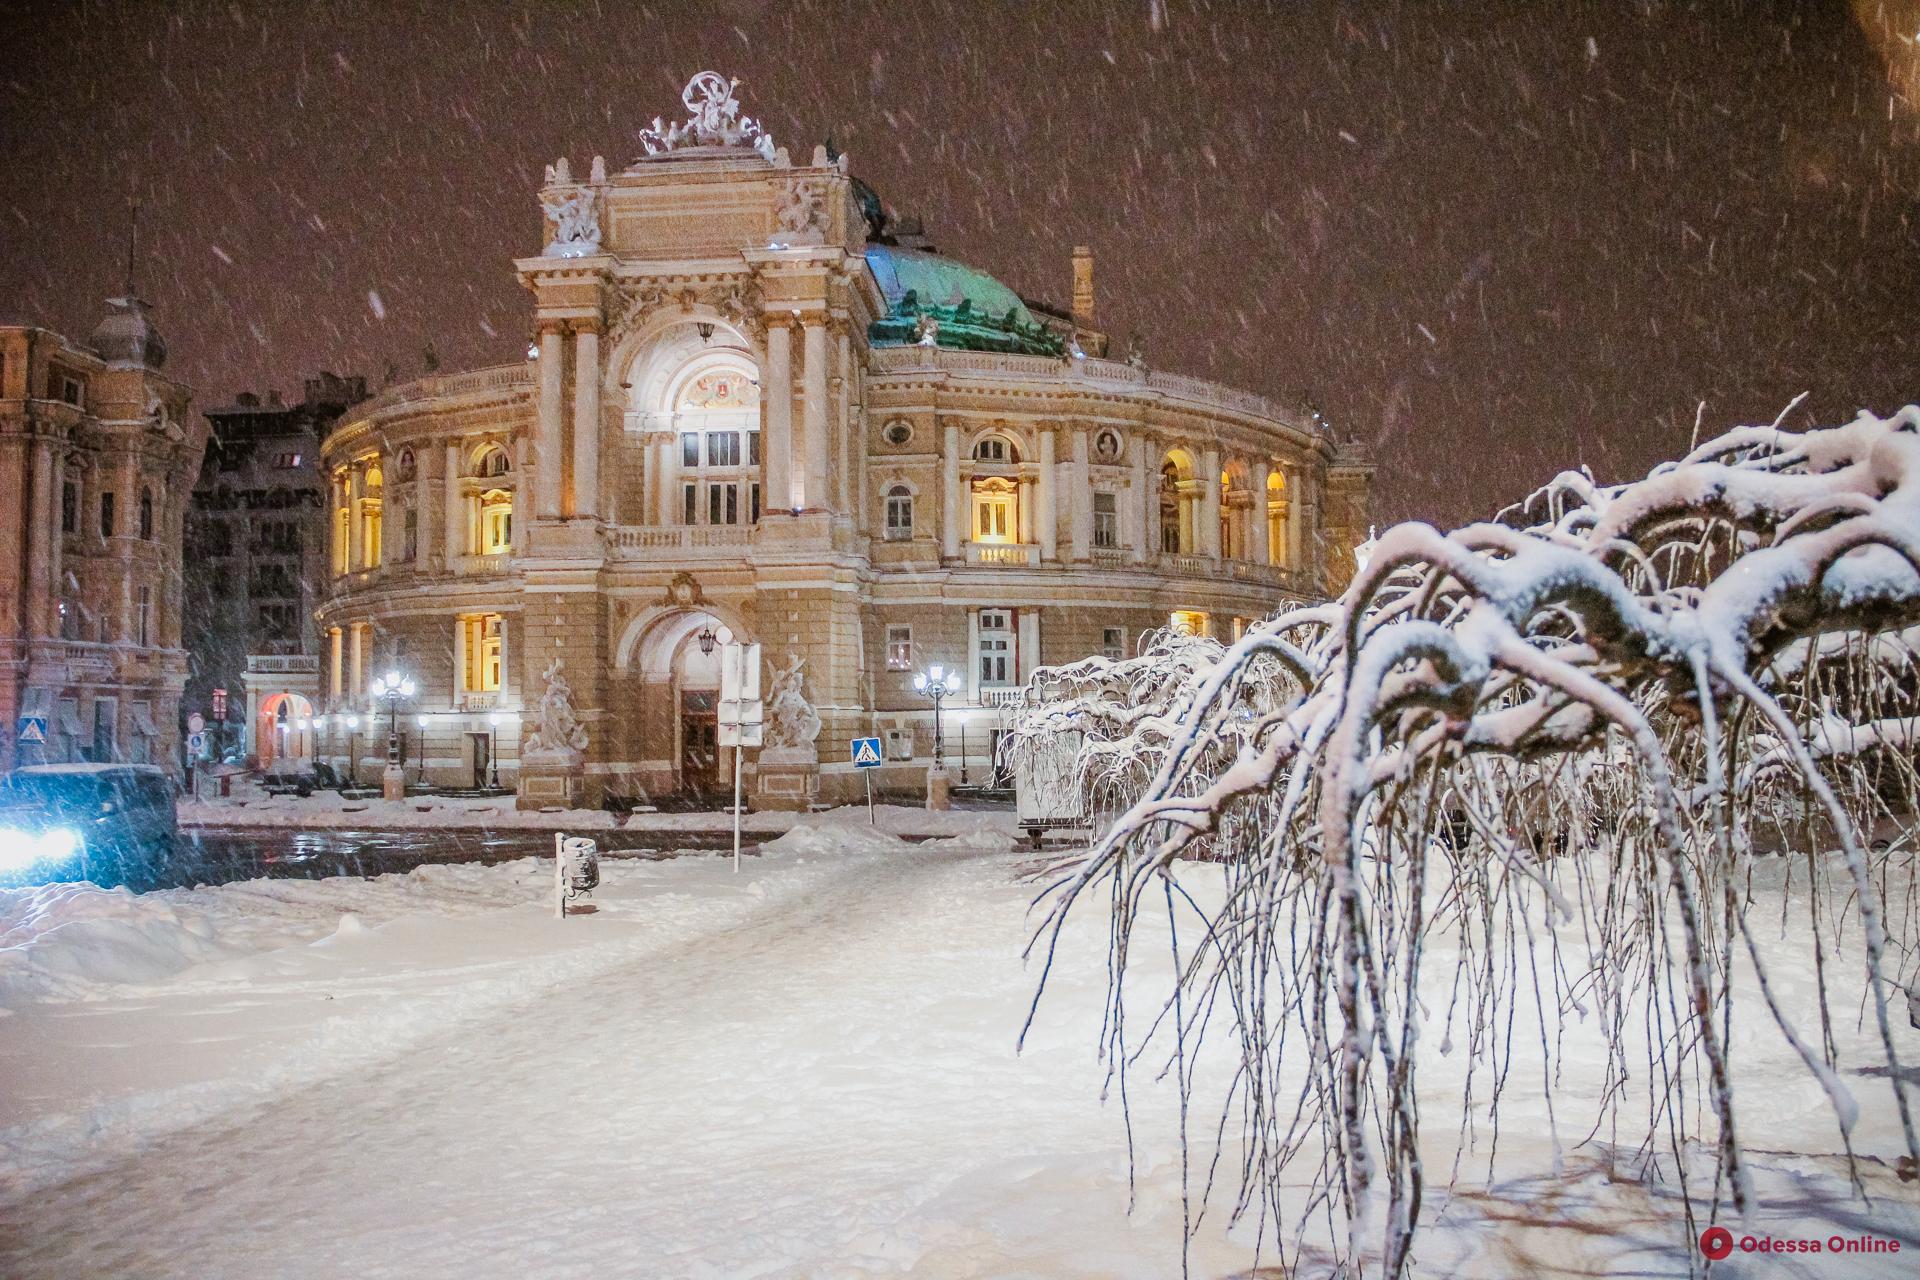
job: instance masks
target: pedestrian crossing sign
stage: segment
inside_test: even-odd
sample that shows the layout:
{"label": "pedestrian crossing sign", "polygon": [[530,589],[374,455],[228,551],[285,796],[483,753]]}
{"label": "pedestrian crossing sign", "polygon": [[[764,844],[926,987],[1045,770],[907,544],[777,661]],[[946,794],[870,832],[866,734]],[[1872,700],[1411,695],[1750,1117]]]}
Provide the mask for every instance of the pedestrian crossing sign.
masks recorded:
{"label": "pedestrian crossing sign", "polygon": [[48,717],[37,715],[24,715],[17,718],[17,743],[28,745],[43,745],[47,742]]}
{"label": "pedestrian crossing sign", "polygon": [[868,768],[880,766],[882,762],[881,743],[879,737],[863,737],[852,740],[852,762],[856,768]]}

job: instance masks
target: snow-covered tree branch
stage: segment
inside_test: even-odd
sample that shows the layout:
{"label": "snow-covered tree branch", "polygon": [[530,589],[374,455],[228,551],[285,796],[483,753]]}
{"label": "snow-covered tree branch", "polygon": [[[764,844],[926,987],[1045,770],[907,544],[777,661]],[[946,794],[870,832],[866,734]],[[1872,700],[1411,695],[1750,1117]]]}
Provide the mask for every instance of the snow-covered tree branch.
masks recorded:
{"label": "snow-covered tree branch", "polygon": [[[1915,900],[1888,889],[1907,869],[1916,804],[1915,729],[1920,707],[1920,408],[1823,429],[1736,428],[1632,483],[1607,486],[1568,472],[1496,520],[1447,533],[1413,523],[1386,532],[1340,602],[1277,615],[1229,646],[1167,636],[1129,663],[1090,662],[1036,673],[1014,751],[1065,725],[1089,734],[1078,777],[1107,824],[1088,850],[1053,869],[1034,948],[1049,959],[1074,908],[1097,901],[1113,913],[1113,977],[1104,1050],[1122,1075],[1154,1046],[1187,1075],[1206,1031],[1237,1031],[1239,1065],[1220,1130],[1244,1134],[1235,1209],[1274,1224],[1335,1221],[1347,1265],[1397,1276],[1407,1268],[1430,1175],[1421,1158],[1420,1042],[1431,1035],[1494,1068],[1447,1102],[1461,1131],[1497,1120],[1514,1007],[1544,1001],[1609,1027],[1608,1087],[1590,1124],[1614,1123],[1635,1096],[1645,1104],[1640,1153],[1650,1161],[1700,1142],[1716,1153],[1713,1187],[1682,1186],[1690,1211],[1745,1213],[1751,1196],[1731,1084],[1730,1025],[1764,1017],[1783,1034],[1830,1099],[1847,1159],[1858,1105],[1839,1075],[1828,969],[1837,956],[1866,976],[1864,1018],[1878,1038],[1909,1157],[1920,1158],[1894,1032],[1913,962]],[[1745,879],[1760,858],[1785,856],[1814,909],[1814,956],[1786,956],[1758,944]],[[1146,912],[1184,914],[1175,986],[1144,1033],[1124,1018],[1129,942]],[[1180,892],[1171,864],[1196,855],[1226,864],[1225,905],[1204,909]],[[1768,979],[1783,964],[1815,975],[1819,1025],[1797,1026]],[[1455,971],[1444,1008],[1422,999],[1428,943],[1444,934]],[[1592,942],[1578,971],[1557,943],[1563,928]],[[1736,965],[1759,1006],[1733,1010]]]}

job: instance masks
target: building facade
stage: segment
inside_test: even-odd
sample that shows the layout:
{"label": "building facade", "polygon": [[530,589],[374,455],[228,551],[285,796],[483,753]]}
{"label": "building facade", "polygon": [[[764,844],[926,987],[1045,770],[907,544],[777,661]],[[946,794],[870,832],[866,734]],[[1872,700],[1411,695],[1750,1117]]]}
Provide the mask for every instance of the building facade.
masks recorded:
{"label": "building facade", "polygon": [[185,704],[210,721],[205,755],[220,755],[231,749],[266,768],[303,761],[312,754],[311,721],[318,712],[320,644],[314,613],[328,589],[329,488],[319,460],[323,436],[351,406],[366,399],[365,380],[324,372],[305,381],[303,399],[289,406],[273,391],[265,398],[242,392],[232,405],[204,411],[211,429],[186,525],[186,557],[198,570],[188,582],[185,639],[190,658]]}
{"label": "building facade", "polygon": [[689,122],[646,134],[650,153],[611,176],[597,157],[581,182],[559,161],[541,193],[546,249],[515,264],[533,298],[536,339],[521,363],[399,385],[351,411],[323,445],[331,489],[332,598],[319,610],[327,638],[318,750],[366,771],[384,757],[386,725],[366,690],[375,673],[397,668],[422,689],[406,713],[409,758],[425,778],[449,782],[519,774],[519,727],[559,671],[584,729],[588,797],[713,789],[728,773],[716,743],[716,634],[761,644],[770,669],[793,667],[818,715],[821,796],[852,797],[851,736],[886,737],[892,787],[921,786],[933,737],[932,706],[913,691],[913,675],[936,663],[965,673],[943,723],[949,761],[986,771],[999,710],[1036,665],[1131,651],[1142,632],[1173,622],[1225,635],[1291,601],[1319,598],[1343,584],[1364,531],[1371,464],[1304,413],[1245,392],[1111,358],[1096,324],[1092,253],[1073,251],[1071,307],[1051,311],[890,225],[877,198],[823,147],[798,164],[740,115],[724,80],[688,85]]}
{"label": "building facade", "polygon": [[182,542],[187,493],[199,466],[206,431],[189,420],[190,391],[162,373],[167,347],[130,287],[84,344],[38,327],[0,327],[0,490],[13,498],[0,523],[0,720],[5,729],[0,766],[87,761],[153,763],[180,772],[179,706],[187,668],[182,641]]}

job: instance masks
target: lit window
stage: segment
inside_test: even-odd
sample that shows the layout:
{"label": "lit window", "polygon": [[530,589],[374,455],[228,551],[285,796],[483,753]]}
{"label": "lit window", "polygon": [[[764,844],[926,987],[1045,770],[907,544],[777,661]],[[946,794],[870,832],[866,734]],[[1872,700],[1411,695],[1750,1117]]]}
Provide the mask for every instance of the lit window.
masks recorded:
{"label": "lit window", "polygon": [[480,499],[481,555],[498,555],[510,552],[512,544],[512,495],[507,491],[495,489],[485,492]]}
{"label": "lit window", "polygon": [[904,485],[895,485],[887,491],[885,503],[885,539],[891,541],[911,540],[913,534],[913,492]]}
{"label": "lit window", "polygon": [[280,469],[295,469],[301,466],[304,456],[298,452],[282,452],[276,456],[276,467]]}
{"label": "lit window", "polygon": [[1107,549],[1117,548],[1119,544],[1118,536],[1116,495],[1110,492],[1096,492],[1093,496],[1093,543],[1095,547]]}
{"label": "lit window", "polygon": [[503,665],[503,639],[501,614],[488,614],[462,617],[465,664],[463,679],[465,689],[470,692],[492,692],[500,690]]}
{"label": "lit window", "polygon": [[975,482],[974,499],[973,541],[985,543],[1008,543],[1013,541],[1017,523],[1015,515],[1015,486],[1003,477]]}
{"label": "lit window", "polygon": [[1175,611],[1170,616],[1170,625],[1180,634],[1198,637],[1210,635],[1210,619],[1208,614],[1198,611]]}
{"label": "lit window", "polygon": [[907,624],[889,624],[886,629],[886,666],[888,671],[909,671],[912,665],[912,647],[911,626]]}

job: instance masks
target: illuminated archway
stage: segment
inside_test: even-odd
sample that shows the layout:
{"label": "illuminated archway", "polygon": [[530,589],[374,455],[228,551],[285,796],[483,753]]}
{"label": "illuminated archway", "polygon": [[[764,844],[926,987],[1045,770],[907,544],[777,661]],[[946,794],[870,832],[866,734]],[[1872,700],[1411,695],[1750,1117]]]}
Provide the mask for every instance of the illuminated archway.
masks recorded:
{"label": "illuminated archway", "polygon": [[313,757],[313,705],[305,696],[291,692],[278,692],[260,701],[254,728],[254,752],[261,768],[268,768],[275,760],[305,760]]}

